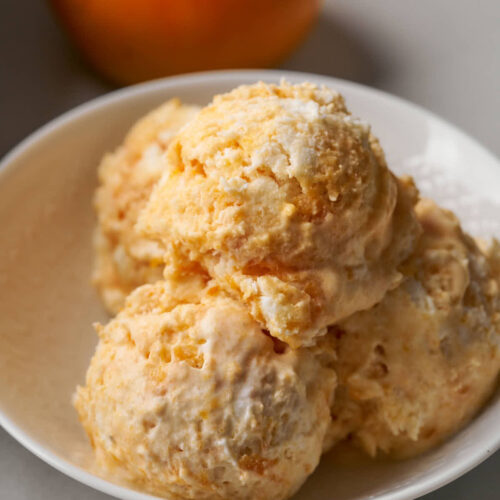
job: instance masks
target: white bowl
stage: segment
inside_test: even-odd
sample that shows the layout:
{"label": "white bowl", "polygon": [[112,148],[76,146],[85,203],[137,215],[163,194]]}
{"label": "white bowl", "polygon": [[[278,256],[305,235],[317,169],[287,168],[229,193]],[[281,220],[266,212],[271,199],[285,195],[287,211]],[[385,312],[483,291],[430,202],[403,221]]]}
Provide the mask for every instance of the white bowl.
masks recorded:
{"label": "white bowl", "polygon": [[[500,166],[497,160],[473,140],[431,114],[399,99],[352,83],[314,75],[273,71],[229,71],[174,77],[121,90],[83,105],[48,124],[23,142],[4,159],[0,166],[0,422],[7,431],[32,452],[62,472],[94,488],[123,499],[136,500],[152,497],[100,478],[93,464],[91,451],[71,404],[71,396],[76,384],[83,381],[86,368],[96,342],[91,323],[107,318],[89,282],[91,263],[91,233],[94,223],[91,200],[96,181],[96,166],[102,154],[118,144],[129,127],[137,118],[169,97],[177,96],[186,102],[206,104],[214,94],[226,91],[238,85],[259,80],[277,81],[283,76],[293,82],[308,80],[337,89],[345,95],[349,108],[372,124],[387,153],[390,166],[399,173],[409,172],[415,175],[423,191],[459,212],[468,229],[476,233],[500,233]],[[295,498],[303,500],[411,499],[446,484],[484,460],[500,446],[500,400],[497,394],[486,408],[463,430],[443,445],[427,454],[408,461],[388,463],[365,460],[360,463],[336,463],[327,457]]]}

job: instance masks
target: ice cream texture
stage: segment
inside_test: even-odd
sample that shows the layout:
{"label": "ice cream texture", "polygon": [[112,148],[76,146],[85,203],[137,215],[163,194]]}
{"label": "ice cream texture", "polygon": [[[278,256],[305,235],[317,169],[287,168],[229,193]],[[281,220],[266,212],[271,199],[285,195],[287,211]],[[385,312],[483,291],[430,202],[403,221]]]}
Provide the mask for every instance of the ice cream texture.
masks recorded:
{"label": "ice cream texture", "polygon": [[367,124],[351,116],[338,92],[306,83],[295,85],[285,83],[245,85],[218,97],[202,109],[171,100],[139,121],[116,151],[102,160],[95,202],[98,219],[94,281],[108,310],[118,315],[106,325],[97,327],[99,342],[84,385],[76,390],[75,406],[102,468],[152,493],[176,499],[286,499],[295,492],[317,466],[321,453],[347,438],[373,456],[408,457],[431,448],[461,428],[478,412],[495,389],[500,368],[500,243],[479,243],[463,232],[456,217],[429,200],[420,198],[411,178],[396,178],[387,166],[382,148]]}
{"label": "ice cream texture", "polygon": [[285,83],[278,85],[260,84],[240,87],[229,93],[218,96],[179,132],[169,147],[165,172],[139,219],[140,229],[150,237],[163,242],[166,250],[166,274],[174,277],[185,272],[185,262],[192,261],[208,272],[228,294],[247,306],[250,313],[276,337],[294,347],[314,344],[316,338],[325,333],[327,326],[378,302],[387,291],[397,286],[401,278],[396,266],[410,253],[418,231],[412,207],[417,196],[411,183],[396,179],[387,167],[382,150],[367,125],[351,116],[338,92],[308,84],[292,85]]}
{"label": "ice cream texture", "polygon": [[96,253],[93,280],[108,310],[112,313],[117,313],[123,305],[127,295],[138,286],[161,279],[163,268],[163,250],[158,243],[142,235],[135,230],[138,214],[145,205],[154,186],[160,178],[164,168],[163,158],[166,149],[178,130],[198,112],[198,106],[182,105],[178,99],[171,99],[141,119],[129,132],[123,144],[112,153],[105,156],[99,167],[99,184],[94,201],[98,222],[94,237],[94,245]]}
{"label": "ice cream texture", "polygon": [[228,297],[215,286],[195,281],[174,285],[164,282],[139,287],[128,299],[125,308],[106,327],[98,326],[100,342],[87,374],[86,386],[78,388],[75,403],[81,420],[95,449],[98,461],[107,471],[114,472],[154,493],[173,498],[222,499],[279,499],[288,497],[298,488],[318,464],[329,419],[329,409],[335,384],[335,375],[331,367],[333,353],[326,348],[305,348],[294,350],[270,337],[239,303]]}
{"label": "ice cream texture", "polygon": [[424,232],[414,253],[403,266],[404,284],[389,292],[381,302],[370,310],[357,313],[330,329],[337,356],[335,367],[339,382],[332,411],[333,421],[329,434],[331,444],[347,436],[358,442],[371,456],[379,452],[399,457],[411,456],[429,449],[463,426],[482,406],[496,386],[500,365],[500,274],[494,266],[499,258],[498,246],[492,248],[489,256],[481,252],[473,239],[463,233],[456,217],[427,200],[422,200],[416,207]]}

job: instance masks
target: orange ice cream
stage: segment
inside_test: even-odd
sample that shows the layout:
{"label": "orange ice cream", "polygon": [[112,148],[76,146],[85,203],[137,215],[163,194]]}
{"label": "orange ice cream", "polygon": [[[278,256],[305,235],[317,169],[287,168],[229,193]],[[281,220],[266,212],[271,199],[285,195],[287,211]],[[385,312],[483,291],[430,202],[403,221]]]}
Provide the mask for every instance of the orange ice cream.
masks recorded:
{"label": "orange ice cream", "polygon": [[82,422],[94,446],[98,462],[105,469],[154,493],[173,498],[221,499],[284,499],[294,493],[318,464],[326,431],[330,420],[329,408],[335,385],[335,376],[331,366],[333,353],[327,349],[305,348],[294,350],[268,336],[240,304],[229,298],[214,285],[194,278],[189,282],[175,284],[161,282],[140,287],[129,297],[123,310],[107,325],[98,327],[100,342],[87,374],[86,385],[77,389],[75,404]]}
{"label": "orange ice cream", "polygon": [[97,328],[100,339],[83,387],[78,387],[74,404],[104,469],[152,493],[172,498],[281,500],[293,494],[317,466],[322,451],[349,437],[371,455],[411,456],[435,445],[470,421],[492,393],[500,370],[500,244],[483,245],[464,233],[454,215],[428,200],[420,200],[412,179],[395,177],[387,167],[382,149],[368,126],[351,115],[339,93],[307,83],[296,85],[283,82],[279,85],[258,83],[218,96],[202,110],[171,100],[139,121],[116,151],[102,160],[95,202],[98,218],[94,280],[108,309],[118,315],[106,325]]}
{"label": "orange ice cream", "polygon": [[419,229],[412,209],[417,195],[411,183],[397,180],[387,168],[382,150],[367,126],[350,115],[339,93],[310,84],[294,85],[283,83],[278,86],[261,83],[238,88],[228,94],[215,97],[174,139],[169,148],[165,172],[140,218],[139,226],[146,235],[163,242],[166,252],[166,276],[185,275],[187,262],[194,262],[207,272],[228,293],[247,307],[251,314],[273,335],[294,347],[313,344],[318,336],[324,334],[328,325],[373,305],[401,281],[397,266],[410,252]]}
{"label": "orange ice cream", "polygon": [[114,314],[122,307],[126,296],[139,285],[156,281],[162,277],[163,266],[162,262],[163,252],[157,243],[141,235],[135,230],[138,214],[148,200],[153,187],[161,176],[164,166],[163,157],[166,149],[177,131],[200,110],[195,106],[182,105],[178,99],[172,99],[142,118],[130,131],[123,144],[113,153],[105,156],[99,167],[99,185],[95,198],[95,207],[98,218],[98,224],[95,234],[94,243],[96,254],[93,279],[108,310]]}
{"label": "orange ice cream", "polygon": [[329,439],[332,444],[350,434],[373,456],[379,451],[398,456],[413,455],[432,447],[463,426],[480,408],[495,388],[500,367],[500,304],[498,267],[490,265],[499,262],[498,246],[487,258],[479,249],[473,239],[462,232],[456,217],[425,199],[417,207],[417,214],[425,231],[414,254],[404,265],[405,282],[399,287],[388,293],[381,303],[369,310],[354,315],[330,330],[336,348],[337,360],[334,366],[340,380],[332,412],[333,420]]}

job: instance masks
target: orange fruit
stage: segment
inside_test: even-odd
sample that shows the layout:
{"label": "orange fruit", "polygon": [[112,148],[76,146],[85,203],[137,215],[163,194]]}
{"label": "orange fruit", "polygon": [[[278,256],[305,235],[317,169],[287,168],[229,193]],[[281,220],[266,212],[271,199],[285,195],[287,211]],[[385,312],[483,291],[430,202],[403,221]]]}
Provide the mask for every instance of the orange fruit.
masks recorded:
{"label": "orange fruit", "polygon": [[127,84],[178,73],[202,70],[244,67],[268,67],[283,59],[299,42],[306,34],[317,15],[321,0],[50,0],[51,5],[71,38],[87,59],[101,74],[118,83]]}

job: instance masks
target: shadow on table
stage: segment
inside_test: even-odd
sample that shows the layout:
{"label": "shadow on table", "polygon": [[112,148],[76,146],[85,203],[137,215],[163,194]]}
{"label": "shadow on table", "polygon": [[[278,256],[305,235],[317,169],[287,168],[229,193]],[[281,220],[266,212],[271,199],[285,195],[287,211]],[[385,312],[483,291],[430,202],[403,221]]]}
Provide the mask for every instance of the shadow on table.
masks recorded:
{"label": "shadow on table", "polygon": [[102,80],[88,69],[81,61],[76,51],[72,50],[56,24],[45,2],[32,2],[28,0],[2,0],[2,13],[0,17],[0,59],[2,63],[0,82],[0,107],[3,117],[8,120],[8,126],[4,126],[0,138],[0,156],[33,130],[63,112],[79,104],[113,89],[113,87]]}
{"label": "shadow on table", "polygon": [[319,20],[315,28],[299,49],[281,66],[284,69],[317,73],[354,81],[375,87],[380,77],[384,72],[381,59],[373,49],[363,44],[360,36],[344,27],[334,19],[324,14]]}

